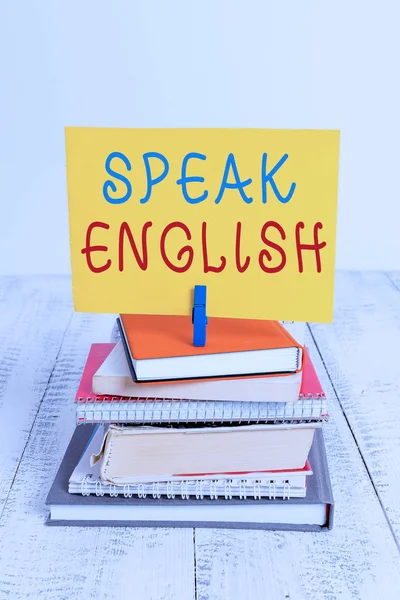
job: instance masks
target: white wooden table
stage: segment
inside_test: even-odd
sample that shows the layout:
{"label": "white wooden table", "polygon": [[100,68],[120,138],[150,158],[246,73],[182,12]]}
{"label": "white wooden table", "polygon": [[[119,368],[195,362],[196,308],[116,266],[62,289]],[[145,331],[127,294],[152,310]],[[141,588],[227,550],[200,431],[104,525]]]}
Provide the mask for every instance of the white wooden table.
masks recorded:
{"label": "white wooden table", "polygon": [[336,282],[335,317],[333,325],[311,324],[308,341],[313,360],[328,397],[331,419],[324,429],[336,507],[334,530],[326,533],[300,533],[198,529],[51,528],[44,525],[46,514],[45,499],[75,426],[73,399],[91,342],[109,341],[113,316],[74,314],[71,299],[71,283],[68,277],[0,277],[0,599],[147,599],[331,600],[336,599],[388,600],[400,597],[400,273],[360,273],[338,272]]}

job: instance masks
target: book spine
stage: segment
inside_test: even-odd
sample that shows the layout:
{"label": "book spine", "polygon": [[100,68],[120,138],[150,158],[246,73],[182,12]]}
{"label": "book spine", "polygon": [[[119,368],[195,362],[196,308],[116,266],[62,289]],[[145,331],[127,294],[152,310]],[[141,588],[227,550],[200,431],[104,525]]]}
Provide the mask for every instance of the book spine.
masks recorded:
{"label": "book spine", "polygon": [[181,423],[217,424],[222,423],[246,424],[314,422],[319,422],[328,420],[325,397],[303,397],[296,402],[290,403],[240,402],[226,402],[175,400],[146,399],[128,398],[93,401],[93,399],[79,399],[76,408],[76,417],[77,425],[88,423],[112,423],[119,424],[134,423],[138,424]]}

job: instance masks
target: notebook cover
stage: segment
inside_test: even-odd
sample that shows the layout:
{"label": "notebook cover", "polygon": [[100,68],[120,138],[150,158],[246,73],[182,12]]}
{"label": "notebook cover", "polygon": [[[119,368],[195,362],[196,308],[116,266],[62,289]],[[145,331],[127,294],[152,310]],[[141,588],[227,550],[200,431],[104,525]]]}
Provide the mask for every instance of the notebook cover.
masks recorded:
{"label": "notebook cover", "polygon": [[[110,400],[110,396],[98,396],[92,392],[92,381],[95,374],[116,344],[112,343],[96,343],[91,345],[79,386],[74,402],[101,402]],[[304,366],[302,376],[299,398],[324,398],[325,396],[312,362],[306,349],[304,349]],[[157,398],[156,389],[158,384],[153,384],[155,393],[153,398]]]}
{"label": "notebook cover", "polygon": [[93,377],[116,344],[112,343],[95,343],[91,345],[89,352],[82,375],[78,390],[75,398],[75,402],[86,401],[101,401],[109,397],[95,395],[92,391],[92,383]]}
{"label": "notebook cover", "polygon": [[114,503],[136,505],[160,505],[173,503],[179,515],[179,507],[188,503],[199,504],[233,503],[250,505],[264,502],[300,504],[305,503],[326,504],[327,514],[325,526],[309,525],[272,524],[271,523],[221,522],[141,521],[71,521],[53,520],[49,517],[45,523],[49,525],[74,526],[111,526],[156,527],[195,527],[261,529],[304,531],[319,531],[332,528],[333,522],[334,504],[329,475],[322,429],[317,429],[314,436],[314,440],[309,456],[309,460],[314,474],[308,477],[306,498],[293,498],[288,500],[278,499],[247,500],[233,499],[229,500],[204,498],[203,500],[192,499],[142,498],[130,498],[120,497],[112,499],[107,496],[99,497],[91,495],[69,494],[68,489],[69,478],[80,458],[96,426],[88,426],[82,427],[77,427],[73,435],[55,479],[46,500],[47,505],[73,504],[80,505],[94,505]]}
{"label": "notebook cover", "polygon": [[[217,378],[226,378],[233,379],[247,377],[272,377],[278,375],[282,376],[301,371],[303,369],[305,357],[304,350],[278,322],[268,321],[260,321],[260,323],[274,323],[276,327],[283,333],[282,340],[286,340],[285,345],[280,346],[282,348],[297,347],[302,349],[302,364],[299,370],[291,372],[284,371],[271,374],[263,372],[243,375],[242,373],[229,373],[224,376],[218,377],[214,376],[190,377],[184,377],[169,379],[147,379],[143,383],[149,384],[166,383],[170,382],[201,381],[213,380]],[[131,358],[131,346],[120,317],[117,321],[126,357],[133,381],[139,384],[142,382],[137,379],[136,371]],[[185,347],[187,352],[178,356],[186,356],[207,354],[211,354],[208,342],[208,328],[207,330],[207,351],[205,352],[203,347],[190,346],[185,343],[181,343],[182,351]],[[228,347],[229,335],[225,332],[224,344]],[[154,332],[152,337],[156,345],[157,337]],[[216,341],[214,336],[214,348],[220,347]],[[248,347],[248,351],[267,348],[252,348]],[[162,346],[167,345],[166,338],[161,342]],[[165,318],[171,319],[179,317],[166,316]],[[173,344],[174,348],[178,348],[179,344]],[[228,352],[238,352],[241,350],[231,350]],[[159,355],[150,358],[162,358]],[[138,315],[142,316],[155,317],[151,315]],[[271,346],[270,349],[280,347],[278,346]],[[133,334],[128,334],[131,339]],[[143,331],[143,339],[146,339]],[[226,320],[216,318],[216,320]],[[277,339],[278,335],[273,338]],[[135,315],[127,315],[130,317]],[[287,343],[291,341],[294,343]],[[193,352],[189,349],[192,348]]]}
{"label": "notebook cover", "polygon": [[241,352],[257,350],[289,348],[293,347],[302,348],[282,326],[276,321],[209,317],[207,328],[207,344],[203,347],[193,346],[193,326],[190,317],[184,316],[154,315],[120,315],[126,339],[132,355],[136,360],[157,358],[180,357],[197,355]]}
{"label": "notebook cover", "polygon": [[325,394],[323,390],[317,374],[314,367],[313,363],[306,348],[304,348],[304,365],[302,373],[302,380],[299,394],[299,398],[325,398]]}

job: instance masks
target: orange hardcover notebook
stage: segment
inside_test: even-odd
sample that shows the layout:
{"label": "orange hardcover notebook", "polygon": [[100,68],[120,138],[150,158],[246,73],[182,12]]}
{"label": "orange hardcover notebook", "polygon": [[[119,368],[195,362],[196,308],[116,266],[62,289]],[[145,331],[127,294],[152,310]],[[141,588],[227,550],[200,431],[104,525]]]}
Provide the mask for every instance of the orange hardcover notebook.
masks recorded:
{"label": "orange hardcover notebook", "polygon": [[298,372],[302,368],[303,356],[303,349],[277,321],[218,318],[209,317],[207,329],[207,341],[205,347],[195,347],[192,343],[193,332],[191,318],[184,316],[144,315],[120,315],[118,322],[132,376],[135,381],[161,381],[274,374]]}

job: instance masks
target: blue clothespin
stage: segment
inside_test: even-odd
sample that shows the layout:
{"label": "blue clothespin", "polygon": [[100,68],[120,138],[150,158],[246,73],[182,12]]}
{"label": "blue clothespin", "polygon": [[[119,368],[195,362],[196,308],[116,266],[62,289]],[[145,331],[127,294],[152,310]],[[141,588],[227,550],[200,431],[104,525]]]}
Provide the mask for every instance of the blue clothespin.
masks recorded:
{"label": "blue clothespin", "polygon": [[193,335],[193,346],[203,347],[206,343],[206,328],[208,321],[206,314],[206,286],[202,285],[196,285],[194,288],[194,303],[192,311]]}

